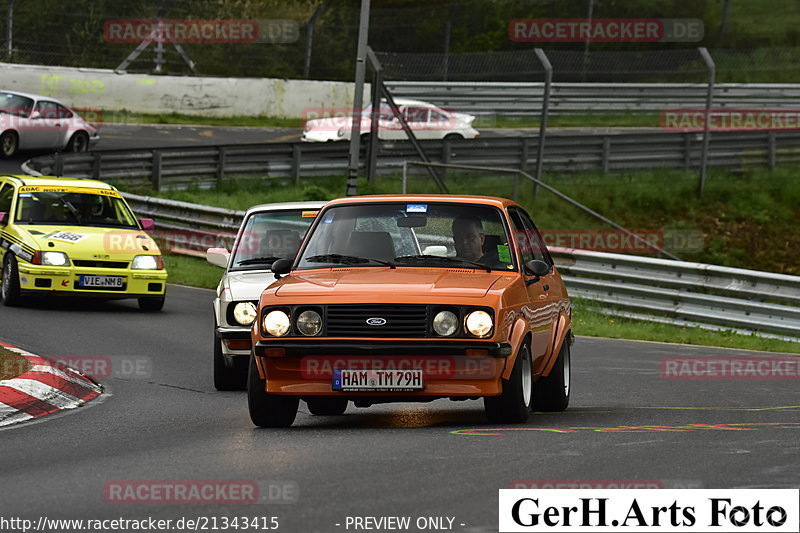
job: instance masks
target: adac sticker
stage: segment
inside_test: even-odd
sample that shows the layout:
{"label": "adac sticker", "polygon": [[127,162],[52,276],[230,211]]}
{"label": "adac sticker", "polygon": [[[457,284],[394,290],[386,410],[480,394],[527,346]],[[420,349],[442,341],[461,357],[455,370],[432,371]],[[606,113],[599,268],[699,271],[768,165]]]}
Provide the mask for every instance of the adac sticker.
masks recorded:
{"label": "adac sticker", "polygon": [[329,215],[325,217],[323,221],[324,224],[328,224],[332,222],[334,217],[332,216],[334,215]]}
{"label": "adac sticker", "polygon": [[58,240],[67,242],[76,243],[85,238],[86,238],[86,235],[64,231],[59,231],[48,236],[47,238],[51,240]]}
{"label": "adac sticker", "polygon": [[411,213],[423,213],[427,212],[427,208],[428,208],[427,204],[408,204],[406,210],[406,212]]}

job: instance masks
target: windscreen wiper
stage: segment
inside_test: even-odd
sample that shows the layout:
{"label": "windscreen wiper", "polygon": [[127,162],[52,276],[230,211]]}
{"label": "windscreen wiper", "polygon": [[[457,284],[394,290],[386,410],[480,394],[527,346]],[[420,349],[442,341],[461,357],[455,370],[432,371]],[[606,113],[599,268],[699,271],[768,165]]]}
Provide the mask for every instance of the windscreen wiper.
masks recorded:
{"label": "windscreen wiper", "polygon": [[237,265],[264,264],[269,263],[269,264],[273,263],[282,257],[260,257],[256,258],[252,258],[236,262]]}
{"label": "windscreen wiper", "polygon": [[436,260],[436,261],[453,262],[472,265],[484,269],[488,272],[492,271],[491,267],[485,264],[456,257],[422,254],[418,254],[416,255],[412,255],[396,257],[395,260],[399,262],[427,261]]}
{"label": "windscreen wiper", "polygon": [[395,270],[396,266],[393,262],[378,259],[336,254],[325,254],[308,257],[305,261],[315,263],[319,262],[323,262],[347,264],[356,264],[368,262],[375,262],[389,267]]}

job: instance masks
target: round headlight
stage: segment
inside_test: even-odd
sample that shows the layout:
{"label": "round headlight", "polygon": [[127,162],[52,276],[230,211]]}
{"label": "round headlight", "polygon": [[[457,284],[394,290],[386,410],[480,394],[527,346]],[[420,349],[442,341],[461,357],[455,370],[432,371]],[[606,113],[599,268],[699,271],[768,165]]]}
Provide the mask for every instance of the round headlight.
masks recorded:
{"label": "round headlight", "polygon": [[255,319],[257,315],[257,307],[251,302],[239,302],[234,306],[233,315],[235,319],[240,325],[247,326],[251,324]]}
{"label": "round headlight", "polygon": [[322,328],[322,318],[315,310],[306,310],[299,314],[296,323],[297,330],[302,334],[308,336],[315,336],[319,334]]}
{"label": "round headlight", "polygon": [[263,320],[263,329],[269,334],[273,336],[278,337],[286,335],[290,328],[290,320],[288,315],[283,311],[279,310],[275,310],[268,313]]}
{"label": "round headlight", "polygon": [[493,325],[492,317],[486,311],[478,310],[470,313],[466,318],[465,325],[468,332],[477,337],[484,337],[488,336],[492,329]]}
{"label": "round headlight", "polygon": [[456,333],[458,326],[458,318],[454,312],[444,310],[436,314],[433,320],[433,328],[436,333],[441,336],[450,336]]}
{"label": "round headlight", "polygon": [[134,257],[131,264],[131,268],[133,269],[154,270],[158,269],[158,261],[157,256],[149,255],[139,255]]}

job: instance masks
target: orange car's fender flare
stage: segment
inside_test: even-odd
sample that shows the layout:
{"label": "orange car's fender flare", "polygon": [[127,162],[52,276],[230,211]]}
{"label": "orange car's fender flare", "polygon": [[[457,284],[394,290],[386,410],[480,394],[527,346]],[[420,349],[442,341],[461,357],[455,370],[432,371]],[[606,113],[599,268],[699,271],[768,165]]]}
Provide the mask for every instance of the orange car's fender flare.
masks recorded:
{"label": "orange car's fender flare", "polygon": [[570,336],[571,318],[562,310],[556,323],[557,324],[554,333],[553,342],[551,343],[552,349],[547,363],[543,369],[541,376],[545,377],[549,375],[558,357],[558,355],[564,342],[570,342],[569,334]]}
{"label": "orange car's fender flare", "polygon": [[523,342],[530,338],[530,332],[526,320],[520,315],[512,328],[509,339],[512,349],[512,353],[506,360],[506,365],[501,376],[505,380],[509,380],[514,366],[519,349]]}

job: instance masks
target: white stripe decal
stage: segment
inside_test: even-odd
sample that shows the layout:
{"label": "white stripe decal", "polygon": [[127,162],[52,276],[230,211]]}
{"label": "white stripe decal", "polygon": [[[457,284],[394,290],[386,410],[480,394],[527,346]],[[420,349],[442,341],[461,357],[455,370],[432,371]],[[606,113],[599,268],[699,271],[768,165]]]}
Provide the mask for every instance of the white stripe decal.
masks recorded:
{"label": "white stripe decal", "polygon": [[33,379],[15,378],[0,383],[0,387],[9,387],[25,393],[38,399],[46,402],[60,409],[69,409],[77,407],[83,404],[83,401],[73,396]]}
{"label": "white stripe decal", "polygon": [[41,365],[36,365],[31,368],[31,371],[36,372],[48,373],[61,378],[74,384],[82,386],[90,390],[101,392],[100,388],[87,379],[71,370],[67,372],[57,367]]}

